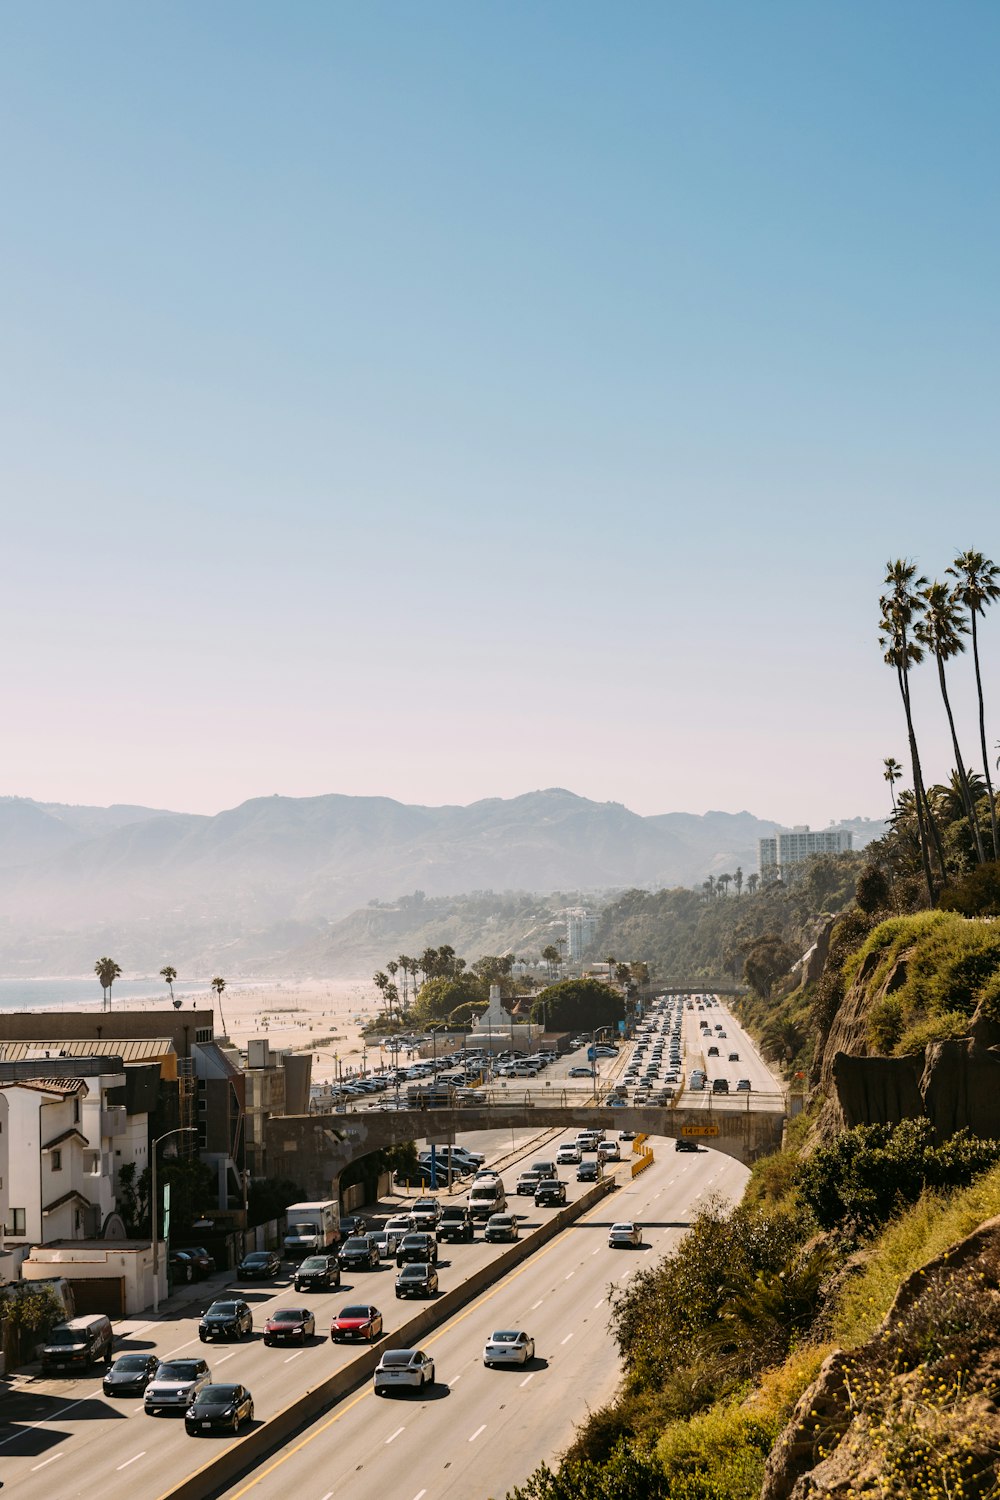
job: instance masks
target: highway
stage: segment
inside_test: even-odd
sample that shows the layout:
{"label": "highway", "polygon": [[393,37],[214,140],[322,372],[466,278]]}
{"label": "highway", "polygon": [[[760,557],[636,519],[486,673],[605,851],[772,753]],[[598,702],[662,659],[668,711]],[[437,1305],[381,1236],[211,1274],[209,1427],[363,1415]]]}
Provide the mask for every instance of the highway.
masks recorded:
{"label": "highway", "polygon": [[[618,1171],[625,1185],[426,1340],[442,1382],[427,1401],[376,1401],[367,1388],[349,1398],[290,1449],[278,1471],[261,1470],[253,1492],[262,1499],[293,1483],[320,1500],[334,1487],[362,1500],[369,1496],[499,1495],[565,1446],[584,1411],[608,1399],[618,1380],[617,1357],[607,1331],[606,1291],[609,1281],[671,1246],[698,1205],[714,1190],[735,1201],[747,1177],[746,1168],[722,1154],[675,1154],[672,1142],[656,1141],[657,1163],[632,1183],[627,1162]],[[119,1495],[152,1500],[200,1465],[225,1438],[189,1439],[178,1417],[146,1417],[140,1401],[105,1399],[98,1371],[85,1379],[52,1379],[31,1371],[10,1382],[0,1417],[0,1480],[23,1500]],[[373,1302],[383,1311],[387,1334],[423,1306],[394,1298],[394,1265],[346,1276],[340,1292],[299,1297],[291,1289],[287,1265],[273,1284],[231,1288],[252,1306],[257,1334],[244,1344],[201,1345],[197,1332],[198,1305],[157,1321],[133,1318],[116,1324],[115,1352],[146,1351],[168,1356],[206,1356],[216,1380],[240,1380],[252,1389],[259,1421],[354,1357],[351,1347],[333,1345],[327,1337],[331,1316],[349,1301]],[[568,1132],[496,1133],[466,1136],[466,1143],[501,1161],[510,1209],[523,1216],[523,1235],[550,1213],[511,1191],[520,1169],[536,1157],[551,1157]],[[479,1364],[485,1335],[508,1322],[528,1329],[538,1340],[539,1360],[526,1379],[506,1370],[487,1372]],[[258,1332],[267,1314],[281,1304],[307,1302],[316,1312],[318,1337],[304,1349],[264,1348]],[[473,1245],[442,1245],[439,1269],[444,1291],[502,1251],[479,1240]],[[721,1064],[737,1076],[772,1079],[730,1017],[717,1006],[706,1014],[725,1023],[728,1049],[741,1051],[740,1065]],[[609,1251],[606,1230],[612,1218],[637,1217],[647,1228],[642,1252]],[[685,1012],[686,1071],[700,1045],[696,1011]],[[563,1169],[571,1201],[585,1190],[570,1167]],[[407,1490],[403,1479],[419,1465],[427,1466],[426,1479]],[[608,1134],[615,1134],[615,1113],[608,1110]],[[612,1065],[621,1073],[629,1048]],[[516,1440],[508,1428],[517,1410]],[[223,1293],[216,1283],[205,1302]],[[524,1159],[511,1159],[512,1144]]]}

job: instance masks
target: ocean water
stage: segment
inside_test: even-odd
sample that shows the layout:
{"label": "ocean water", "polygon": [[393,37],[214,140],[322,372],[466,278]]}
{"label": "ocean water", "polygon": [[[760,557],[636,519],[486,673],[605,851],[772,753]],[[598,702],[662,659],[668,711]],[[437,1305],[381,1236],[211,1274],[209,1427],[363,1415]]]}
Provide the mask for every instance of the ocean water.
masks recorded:
{"label": "ocean water", "polygon": [[[0,1011],[42,1008],[75,1010],[83,1006],[101,1006],[102,990],[96,977],[79,977],[28,979],[0,979]],[[115,982],[111,994],[112,1006],[118,1009],[124,1002],[139,1000],[169,1001],[169,990],[162,978],[136,979],[123,977]],[[198,980],[174,980],[174,996],[189,1003],[195,998],[206,1008],[214,1008],[216,997],[210,986],[210,978]],[[237,989],[238,981],[227,981],[230,989]]]}

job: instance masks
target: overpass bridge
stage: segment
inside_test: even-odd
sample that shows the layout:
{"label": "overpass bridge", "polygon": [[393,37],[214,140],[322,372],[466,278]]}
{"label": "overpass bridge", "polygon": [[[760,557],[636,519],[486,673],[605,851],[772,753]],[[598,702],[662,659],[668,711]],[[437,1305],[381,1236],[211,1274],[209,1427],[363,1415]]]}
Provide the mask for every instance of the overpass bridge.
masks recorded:
{"label": "overpass bridge", "polygon": [[546,1097],[527,1092],[522,1096],[493,1099],[483,1104],[450,1108],[353,1111],[321,1115],[271,1116],[264,1124],[269,1175],[294,1180],[311,1199],[336,1196],[340,1172],[366,1154],[414,1140],[451,1137],[456,1133],[508,1129],[627,1128],[654,1137],[691,1138],[747,1164],[780,1148],[786,1111],[783,1095],[738,1096],[722,1102],[703,1095],[704,1103],[666,1107],[630,1106],[611,1109],[599,1101],[568,1097]]}

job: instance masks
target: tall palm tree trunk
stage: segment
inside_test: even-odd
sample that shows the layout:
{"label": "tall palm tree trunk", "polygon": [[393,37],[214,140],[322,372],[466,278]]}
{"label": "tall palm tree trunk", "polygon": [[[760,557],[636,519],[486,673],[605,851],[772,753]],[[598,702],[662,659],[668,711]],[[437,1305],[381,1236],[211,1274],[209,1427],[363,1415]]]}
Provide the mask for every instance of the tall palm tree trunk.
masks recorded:
{"label": "tall palm tree trunk", "polygon": [[1000,859],[1000,839],[998,839],[998,827],[996,807],[990,773],[985,727],[984,697],[982,687],[978,647],[976,610],[971,610],[971,630],[975,675],[978,695],[980,738],[984,769],[989,801],[994,859]]}
{"label": "tall palm tree trunk", "polygon": [[904,708],[911,759],[911,765],[921,862],[929,901],[932,906],[935,901],[935,891],[930,862],[928,833],[924,821],[926,809],[919,757],[912,717],[907,678],[904,669],[900,664],[897,668],[897,676]]}
{"label": "tall palm tree trunk", "polygon": [[951,734],[958,776],[967,819],[975,844],[980,865],[985,861],[983,846],[970,791],[966,769],[957,738],[957,733],[948,695],[943,661],[940,654],[936,654],[939,683]]}

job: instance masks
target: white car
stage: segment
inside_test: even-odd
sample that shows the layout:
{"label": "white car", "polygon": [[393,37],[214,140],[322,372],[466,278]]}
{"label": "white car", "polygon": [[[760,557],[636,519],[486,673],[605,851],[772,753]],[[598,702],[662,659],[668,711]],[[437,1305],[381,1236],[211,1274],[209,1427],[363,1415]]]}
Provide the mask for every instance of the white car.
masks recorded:
{"label": "white car", "polygon": [[558,1149],[556,1158],[557,1164],[568,1165],[578,1165],[582,1159],[582,1152],[578,1144],[572,1143],[562,1144]]}
{"label": "white car", "polygon": [[608,1248],[639,1248],[642,1243],[642,1234],[640,1226],[633,1222],[620,1222],[612,1225],[609,1232]]}
{"label": "white car", "polygon": [[374,1391],[376,1395],[386,1395],[392,1389],[422,1389],[435,1383],[435,1367],[433,1359],[422,1350],[398,1349],[384,1352],[374,1373]]}
{"label": "white car", "polygon": [[160,1363],[152,1380],[146,1387],[144,1394],[144,1409],[147,1414],[154,1415],[163,1410],[184,1410],[195,1401],[203,1388],[210,1383],[212,1378],[210,1369],[205,1359],[166,1360]]}
{"label": "white car", "polygon": [[411,1214],[402,1214],[391,1217],[384,1226],[384,1231],[399,1238],[413,1231],[414,1225]]}
{"label": "white car", "polygon": [[373,1233],[368,1237],[374,1241],[379,1251],[380,1260],[394,1260],[401,1235],[387,1228]]}
{"label": "white car", "polygon": [[525,1365],[534,1358],[535,1348],[534,1340],[524,1331],[512,1330],[498,1330],[491,1334],[484,1347],[483,1362],[485,1367],[489,1368],[505,1364]]}

